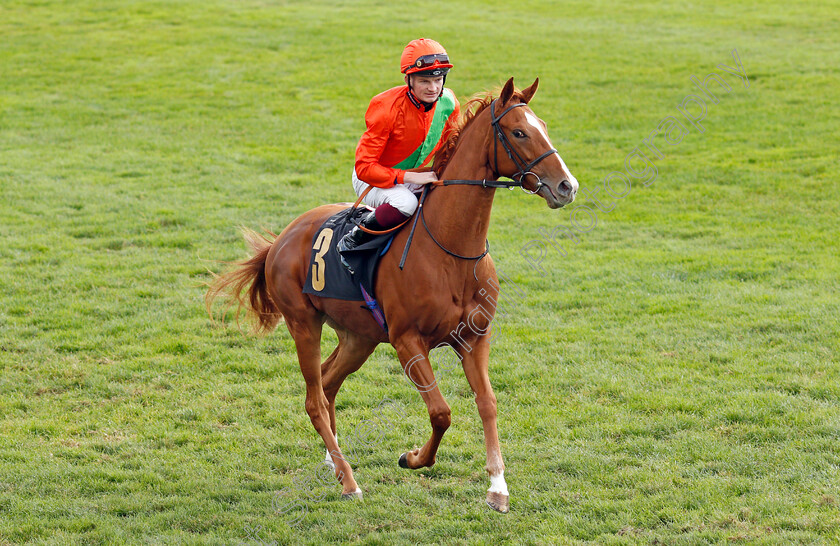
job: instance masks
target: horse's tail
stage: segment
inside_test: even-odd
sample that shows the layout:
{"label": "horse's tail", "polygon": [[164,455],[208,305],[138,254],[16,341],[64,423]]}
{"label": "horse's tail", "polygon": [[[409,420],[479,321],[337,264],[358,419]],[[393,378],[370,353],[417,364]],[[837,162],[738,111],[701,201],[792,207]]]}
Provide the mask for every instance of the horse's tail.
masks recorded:
{"label": "horse's tail", "polygon": [[[241,229],[253,256],[246,260],[234,263],[235,268],[221,275],[214,275],[215,279],[209,286],[205,299],[206,308],[211,319],[215,319],[212,309],[213,301],[223,293],[231,299],[221,316],[223,320],[227,311],[236,303],[237,307],[234,316],[238,325],[239,317],[244,306],[248,316],[254,320],[254,328],[257,333],[267,333],[274,329],[283,317],[279,309],[268,292],[265,271],[266,258],[274,241],[247,228]],[[277,236],[269,232],[275,240]]]}

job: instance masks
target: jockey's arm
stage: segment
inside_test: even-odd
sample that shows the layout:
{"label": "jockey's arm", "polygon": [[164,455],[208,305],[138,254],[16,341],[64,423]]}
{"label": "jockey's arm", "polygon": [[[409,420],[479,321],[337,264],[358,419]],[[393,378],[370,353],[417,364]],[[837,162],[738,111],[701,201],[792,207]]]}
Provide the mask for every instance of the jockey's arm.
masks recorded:
{"label": "jockey's arm", "polygon": [[372,101],[365,115],[366,130],[363,134],[356,149],[355,166],[356,173],[359,179],[375,187],[386,188],[405,182],[404,177],[405,171],[387,167],[379,163],[380,158],[386,146],[392,127],[392,119],[388,111],[379,106],[376,96]]}

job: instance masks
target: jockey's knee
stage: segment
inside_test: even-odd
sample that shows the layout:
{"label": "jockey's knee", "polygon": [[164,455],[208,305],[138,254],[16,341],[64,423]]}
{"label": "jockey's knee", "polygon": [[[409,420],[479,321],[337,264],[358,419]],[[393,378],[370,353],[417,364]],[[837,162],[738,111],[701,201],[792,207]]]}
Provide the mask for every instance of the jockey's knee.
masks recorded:
{"label": "jockey's knee", "polygon": [[418,207],[418,199],[411,191],[404,191],[397,198],[392,200],[390,204],[406,217],[412,216]]}

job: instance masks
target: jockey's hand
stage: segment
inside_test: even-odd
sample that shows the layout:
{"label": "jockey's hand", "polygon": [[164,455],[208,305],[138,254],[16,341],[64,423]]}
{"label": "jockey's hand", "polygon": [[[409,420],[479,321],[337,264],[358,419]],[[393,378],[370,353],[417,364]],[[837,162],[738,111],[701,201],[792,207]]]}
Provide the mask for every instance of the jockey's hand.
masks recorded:
{"label": "jockey's hand", "polygon": [[406,172],[403,179],[405,183],[411,183],[419,185],[423,185],[432,183],[437,181],[438,179],[434,172],[430,171],[428,172]]}

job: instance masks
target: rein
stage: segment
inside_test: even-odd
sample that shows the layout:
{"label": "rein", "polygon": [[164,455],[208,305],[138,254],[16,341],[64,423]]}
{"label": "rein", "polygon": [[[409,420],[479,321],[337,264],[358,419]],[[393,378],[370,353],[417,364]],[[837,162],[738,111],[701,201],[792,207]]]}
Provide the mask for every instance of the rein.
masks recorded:
{"label": "rein", "polygon": [[435,244],[447,254],[456,258],[466,260],[475,260],[474,270],[473,273],[476,280],[478,280],[476,270],[477,266],[481,259],[489,253],[489,241],[485,239],[485,250],[481,254],[474,256],[465,256],[452,252],[442,245],[434,236],[427,225],[424,214],[424,202],[430,190],[429,185],[425,185],[418,204],[418,212],[414,216],[414,222],[408,236],[400,262],[398,267],[402,270],[404,266],[411,243],[416,229],[418,216],[422,220],[424,228],[429,236]]}
{"label": "rein", "polygon": [[446,253],[451,256],[461,259],[468,260],[480,260],[489,253],[489,241],[486,240],[485,252],[475,256],[464,256],[453,252],[445,248],[434,236],[431,232],[425,220],[423,204],[429,189],[425,188],[420,202],[418,205],[420,218],[422,219],[423,225],[431,239]]}

